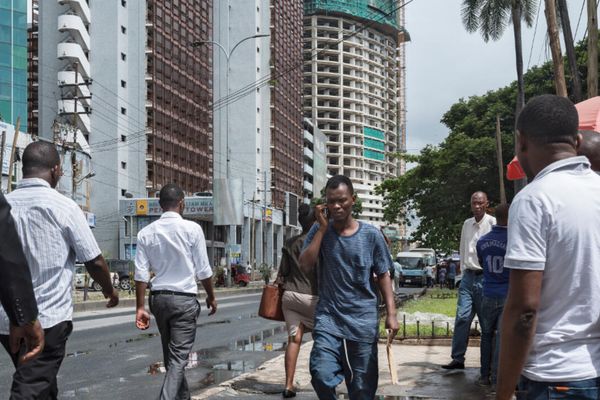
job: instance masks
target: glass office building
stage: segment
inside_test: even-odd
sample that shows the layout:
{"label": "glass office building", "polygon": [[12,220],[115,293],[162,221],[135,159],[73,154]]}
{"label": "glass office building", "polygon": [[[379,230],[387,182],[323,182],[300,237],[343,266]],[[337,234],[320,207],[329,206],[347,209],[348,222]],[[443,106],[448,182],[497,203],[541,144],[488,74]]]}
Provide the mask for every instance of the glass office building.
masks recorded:
{"label": "glass office building", "polygon": [[27,0],[0,0],[0,116],[6,122],[15,125],[18,117],[21,118],[20,132],[27,132],[27,4]]}

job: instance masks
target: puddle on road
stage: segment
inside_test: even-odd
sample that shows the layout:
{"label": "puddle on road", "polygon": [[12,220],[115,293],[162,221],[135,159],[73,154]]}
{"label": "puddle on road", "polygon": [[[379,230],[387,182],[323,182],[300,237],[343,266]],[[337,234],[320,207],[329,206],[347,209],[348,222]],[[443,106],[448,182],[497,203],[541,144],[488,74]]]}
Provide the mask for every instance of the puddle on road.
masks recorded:
{"label": "puddle on road", "polygon": [[86,350],[84,351],[76,351],[71,353],[67,353],[66,357],[70,358],[73,357],[78,357],[90,354],[91,352],[91,350]]}
{"label": "puddle on road", "polygon": [[[207,368],[211,370],[204,378],[200,380],[200,384],[205,387],[220,383],[246,372],[254,370],[257,366],[254,361],[240,360],[220,360],[219,356],[232,352],[263,352],[284,351],[287,344],[286,342],[272,342],[267,339],[287,331],[285,326],[280,326],[262,331],[257,334],[231,342],[229,345],[208,349],[204,349],[190,353],[186,369],[192,369],[202,367]],[[159,361],[151,364],[146,372],[151,375],[161,374],[166,372],[163,362]]]}

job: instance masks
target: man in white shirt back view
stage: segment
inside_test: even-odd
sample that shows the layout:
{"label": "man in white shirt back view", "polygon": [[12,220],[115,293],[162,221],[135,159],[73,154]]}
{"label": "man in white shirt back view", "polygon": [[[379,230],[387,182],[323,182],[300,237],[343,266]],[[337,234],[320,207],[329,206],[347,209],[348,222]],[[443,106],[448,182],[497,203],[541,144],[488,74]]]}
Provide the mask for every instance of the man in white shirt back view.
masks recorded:
{"label": "man in white shirt back view", "polygon": [[[7,195],[6,199],[12,207],[11,211],[30,271],[39,314],[38,319],[45,333],[46,345],[39,357],[25,364],[19,363],[15,354],[10,354],[16,369],[11,390],[11,399],[56,399],[58,395],[57,374],[66,353],[66,343],[72,330],[72,291],[73,271],[76,260],[84,263],[92,278],[101,285],[104,296],[109,299],[107,306],[112,308],[118,304],[118,293],[113,287],[106,263],[82,211],[76,203],[55,190],[62,173],[59,154],[54,144],[38,140],[28,145],[24,151],[22,161],[23,178],[15,190]],[[0,342],[8,349],[9,322],[4,309],[0,308]]]}
{"label": "man in white shirt back view", "polygon": [[[150,317],[144,306],[145,292],[151,281],[149,301],[150,311],[154,314],[161,337],[166,374],[159,398],[163,400],[172,399],[190,399],[190,394],[184,371],[196,336],[196,321],[200,313],[200,304],[197,298],[197,280],[201,282],[207,294],[206,303],[211,310],[208,315],[213,315],[217,309],[212,284],[212,270],[208,260],[204,234],[199,224],[182,218],[185,205],[183,190],[174,184],[167,184],[161,189],[159,203],[163,211],[161,218],[138,232],[135,263],[136,299],[136,326],[141,330],[149,329]],[[150,271],[156,275],[150,281]]]}
{"label": "man in white shirt back view", "polygon": [[500,367],[497,389],[497,399],[511,400],[516,383],[522,400],[568,399],[586,400],[599,398],[600,388],[600,177],[590,169],[587,157],[577,156],[576,148],[582,137],[577,133],[578,115],[573,104],[566,98],[552,95],[543,95],[531,99],[519,115],[517,122],[517,157],[530,182],[514,199],[510,208],[507,251],[504,266],[511,269],[509,290],[502,321],[500,355]]}

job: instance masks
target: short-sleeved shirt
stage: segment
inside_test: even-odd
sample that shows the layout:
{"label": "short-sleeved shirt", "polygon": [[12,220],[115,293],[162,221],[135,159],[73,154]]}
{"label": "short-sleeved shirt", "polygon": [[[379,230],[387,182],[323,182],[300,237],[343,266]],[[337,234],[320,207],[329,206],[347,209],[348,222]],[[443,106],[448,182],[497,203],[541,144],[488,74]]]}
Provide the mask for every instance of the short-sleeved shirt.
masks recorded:
{"label": "short-sleeved shirt", "polygon": [[[385,241],[380,231],[373,226],[359,221],[359,229],[350,236],[340,236],[330,224],[322,240],[319,256],[319,299],[316,310],[314,330],[321,330],[338,337],[354,341],[372,343],[378,339],[378,304],[377,287],[372,274],[381,275],[389,271],[392,261]],[[309,232],[305,241],[304,248],[308,247],[320,225],[316,223]]]}
{"label": "short-sleeved shirt", "polygon": [[534,180],[515,196],[509,214],[507,253],[505,259],[505,267],[510,269],[543,271],[540,302],[534,339],[523,372],[527,378],[538,381],[575,381],[600,377],[600,176],[591,171],[589,161],[584,157],[572,157],[551,163],[539,173]]}
{"label": "short-sleeved shirt", "polygon": [[494,225],[491,231],[479,239],[477,243],[477,252],[480,264],[483,269],[483,293],[485,297],[500,298],[506,297],[508,290],[510,270],[504,268],[504,260],[506,252],[507,240],[507,227],[504,226]]}
{"label": "short-sleeved shirt", "polygon": [[279,272],[284,279],[283,288],[287,290],[310,295],[318,295],[316,269],[312,269],[310,272],[306,273],[299,268],[299,258],[307,233],[292,237],[287,240],[282,250],[282,258],[280,263]]}
{"label": "short-sleeved shirt", "polygon": [[[11,211],[31,273],[34,291],[39,311],[38,319],[43,328],[50,328],[61,322],[72,320],[72,296],[71,291],[75,261],[85,262],[95,259],[101,252],[83,213],[77,204],[51,187],[45,180],[37,178],[28,178],[20,181],[18,188],[5,197],[12,207]],[[4,310],[0,306],[0,334],[8,334],[8,319]]]}
{"label": "short-sleeved shirt", "polygon": [[496,224],[496,219],[488,214],[484,214],[483,218],[479,221],[472,217],[465,220],[461,231],[460,248],[460,264],[463,271],[466,269],[481,271],[481,267],[478,261],[476,247],[477,242],[479,238],[487,233],[491,230],[492,226]]}
{"label": "short-sleeved shirt", "polygon": [[212,276],[212,269],[208,259],[204,234],[200,225],[192,221],[183,219],[179,213],[169,211],[164,213],[159,219],[142,229],[137,235],[137,248],[135,262],[135,281],[150,282],[150,272],[154,272],[151,290],[166,290],[194,294],[198,293],[196,280],[203,280]]}

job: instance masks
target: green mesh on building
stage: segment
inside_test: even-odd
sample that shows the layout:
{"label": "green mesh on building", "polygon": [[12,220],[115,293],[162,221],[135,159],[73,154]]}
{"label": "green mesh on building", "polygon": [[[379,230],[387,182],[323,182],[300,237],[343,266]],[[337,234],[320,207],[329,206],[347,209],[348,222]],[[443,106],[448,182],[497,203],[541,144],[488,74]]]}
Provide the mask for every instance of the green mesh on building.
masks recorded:
{"label": "green mesh on building", "polygon": [[393,10],[398,6],[396,0],[304,0],[304,11],[305,15],[309,15],[329,12],[336,13],[341,13],[360,18],[369,21],[373,21],[390,26],[397,30],[401,29],[396,20],[396,11],[387,16]]}
{"label": "green mesh on building", "polygon": [[385,140],[385,133],[382,131],[378,130],[374,128],[367,127],[363,127],[363,132],[364,136],[373,138],[381,140]]}
{"label": "green mesh on building", "polygon": [[385,154],[381,152],[376,151],[367,149],[363,149],[363,156],[370,159],[374,160],[383,161],[385,160]]}
{"label": "green mesh on building", "polygon": [[385,145],[383,142],[371,139],[365,138],[364,141],[364,146],[367,147],[381,151],[385,151]]}

